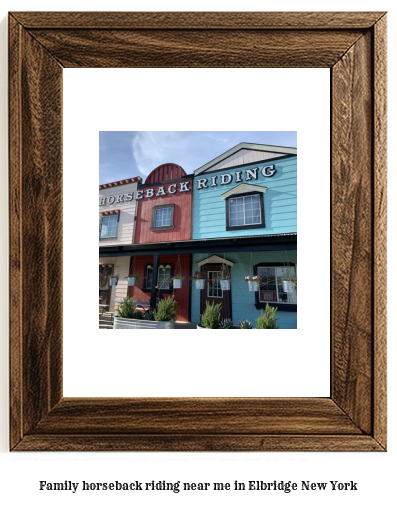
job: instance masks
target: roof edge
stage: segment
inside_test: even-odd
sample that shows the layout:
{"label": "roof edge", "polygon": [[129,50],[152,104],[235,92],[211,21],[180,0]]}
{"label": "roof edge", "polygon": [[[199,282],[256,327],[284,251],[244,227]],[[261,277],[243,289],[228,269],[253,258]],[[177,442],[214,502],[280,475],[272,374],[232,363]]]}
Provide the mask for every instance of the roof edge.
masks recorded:
{"label": "roof edge", "polygon": [[127,178],[112,182],[104,183],[99,185],[99,190],[112,187],[117,186],[123,185],[135,182],[142,182],[142,178],[139,176],[135,176],[137,177]]}
{"label": "roof edge", "polygon": [[278,153],[288,155],[297,155],[297,148],[268,145],[251,143],[242,142],[197,169],[193,172],[195,176],[201,174],[223,160],[243,149],[246,149],[258,151]]}

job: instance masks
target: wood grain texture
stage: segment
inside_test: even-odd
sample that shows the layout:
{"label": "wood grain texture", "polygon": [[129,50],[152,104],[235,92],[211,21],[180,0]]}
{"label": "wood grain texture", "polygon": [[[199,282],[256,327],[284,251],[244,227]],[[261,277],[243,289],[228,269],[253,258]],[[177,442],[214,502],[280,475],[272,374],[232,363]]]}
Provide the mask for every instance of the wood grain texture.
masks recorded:
{"label": "wood grain texture", "polygon": [[162,435],[195,434],[229,434],[260,434],[264,432],[269,435],[288,434],[309,435],[313,433],[317,435],[336,434],[362,434],[362,432],[341,409],[327,398],[270,399],[230,398],[225,399],[143,398],[136,399],[65,399],[53,409],[51,413],[42,419],[33,432],[35,434],[80,434],[84,433],[104,435],[113,433],[134,435],[157,434]]}
{"label": "wood grain texture", "polygon": [[376,394],[374,402],[374,437],[381,445],[386,446],[387,436],[386,414],[387,410],[387,401],[386,390],[381,388],[387,383],[386,373],[387,369],[386,347],[387,323],[387,309],[385,295],[387,291],[387,268],[386,264],[387,254],[387,156],[386,146],[387,142],[387,24],[386,17],[382,17],[374,26],[374,44],[375,48],[374,59],[374,175],[373,189],[374,209],[373,231],[374,239],[373,259],[374,301],[374,351],[374,390]]}
{"label": "wood grain texture", "polygon": [[216,30],[212,31],[196,30],[124,30],[38,30],[29,31],[64,67],[91,67],[95,68],[112,67],[172,67],[176,68],[185,67],[193,68],[210,67],[243,67],[247,68],[278,67],[329,67],[351,46],[363,35],[360,31],[296,31]]}
{"label": "wood grain texture", "polygon": [[94,28],[111,29],[163,29],[212,30],[216,29],[239,30],[294,30],[298,29],[355,30],[369,29],[385,14],[381,12],[234,12],[181,12],[177,13],[167,12],[15,12],[11,14],[26,28],[65,29],[77,28],[85,30]]}
{"label": "wood grain texture", "polygon": [[[10,42],[9,49],[9,94],[10,98],[9,111],[9,211],[9,238],[10,288],[9,294],[10,300],[10,309],[18,309],[21,303],[23,290],[22,281],[22,207],[21,197],[22,193],[21,184],[21,130],[22,126],[21,115],[21,99],[19,91],[20,83],[22,52],[21,46],[22,28],[14,19],[10,18],[9,23]],[[22,399],[23,393],[22,389],[23,379],[22,354],[23,341],[22,336],[22,315],[20,311],[10,311],[9,323],[10,333],[10,441],[11,447],[21,440],[24,434],[22,426]]]}
{"label": "wood grain texture", "polygon": [[[12,176],[10,180],[10,207],[12,244],[10,262],[11,291],[12,310],[15,314],[11,323],[11,359],[12,376],[18,380],[11,383],[11,418],[13,422],[12,441],[17,437],[18,433],[27,434],[62,396],[62,348],[60,340],[62,333],[62,127],[60,121],[62,114],[62,69],[54,59],[25,31],[10,22],[10,47],[17,45],[18,51],[14,51],[11,67],[12,86],[10,90],[10,170]],[[17,420],[21,427],[16,429]]]}
{"label": "wood grain texture", "polygon": [[[372,429],[372,407],[370,402],[372,389],[372,288],[372,203],[372,100],[371,32],[359,40],[333,68],[332,75],[333,112],[332,117],[332,271],[332,305],[333,369],[332,398],[369,434]],[[369,403],[356,402],[363,399]]]}
{"label": "wood grain texture", "polygon": [[[10,448],[17,451],[74,450],[303,451],[381,451],[386,449],[385,289],[385,195],[386,152],[385,21],[384,13],[201,13],[12,13],[9,20],[10,48],[10,299],[13,311],[10,320]],[[62,399],[62,67],[150,66],[223,67],[299,66],[332,68],[332,332],[332,398],[294,399]]]}
{"label": "wood grain texture", "polygon": [[261,433],[260,435],[204,435],[200,434],[192,435],[126,435],[120,434],[91,436],[91,434],[72,435],[68,434],[60,435],[27,435],[15,449],[17,451],[72,451],[77,452],[88,451],[140,451],[144,452],[157,451],[218,452],[310,452],[314,451],[323,452],[355,452],[382,451],[379,445],[372,437],[351,435],[346,436],[334,435],[328,436],[306,435],[268,436]]}

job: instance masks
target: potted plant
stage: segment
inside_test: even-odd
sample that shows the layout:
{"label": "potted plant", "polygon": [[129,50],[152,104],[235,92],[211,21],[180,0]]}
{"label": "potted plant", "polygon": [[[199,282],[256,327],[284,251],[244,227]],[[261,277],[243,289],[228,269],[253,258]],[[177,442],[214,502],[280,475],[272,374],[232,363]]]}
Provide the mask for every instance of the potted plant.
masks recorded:
{"label": "potted plant", "polygon": [[136,310],[136,304],[133,298],[124,297],[123,301],[122,299],[116,308],[117,314],[114,319],[113,328],[116,329],[128,329],[136,326],[132,326],[132,324]]}
{"label": "potted plant", "polygon": [[285,278],[282,280],[283,290],[284,292],[289,293],[293,293],[297,288],[297,278],[295,277],[291,277],[289,278]]}
{"label": "potted plant", "polygon": [[175,323],[177,316],[177,302],[173,296],[161,300],[158,305],[154,315],[155,321],[160,325],[157,327],[168,329],[175,328]]}
{"label": "potted plant", "polygon": [[117,314],[114,319],[113,329],[166,329],[175,328],[175,321],[177,316],[176,312],[177,306],[176,300],[172,297],[161,300],[156,311],[151,313],[151,311],[143,313],[136,310],[136,304],[133,298],[124,298],[119,304],[116,309]]}
{"label": "potted plant", "polygon": [[225,264],[221,264],[220,276],[220,286],[222,290],[226,290],[226,291],[230,290],[231,271],[229,266]]}
{"label": "potted plant", "polygon": [[200,290],[205,288],[205,282],[206,278],[205,273],[202,273],[198,271],[195,271],[193,276],[190,279],[195,282],[195,288]]}
{"label": "potted plant", "polygon": [[182,269],[181,264],[180,257],[178,254],[178,257],[175,269],[174,274],[171,279],[172,280],[173,288],[176,289],[181,289],[182,287],[182,282],[184,277],[182,274]]}
{"label": "potted plant", "polygon": [[224,319],[220,321],[219,325],[219,329],[236,329],[236,328],[233,324],[232,320],[230,319]]}
{"label": "potted plant", "polygon": [[134,274],[136,273],[132,274],[125,278],[129,279],[128,280],[128,286],[135,286],[139,278],[139,274]]}
{"label": "potted plant", "polygon": [[246,319],[243,319],[239,321],[238,325],[238,329],[252,329],[252,325],[250,321]]}
{"label": "potted plant", "polygon": [[265,311],[261,310],[261,315],[256,319],[257,329],[276,329],[278,328],[276,316],[277,308],[275,307],[270,307],[267,303],[266,306]]}
{"label": "potted plant", "polygon": [[136,304],[133,298],[131,298],[125,297],[119,304],[117,307],[117,315],[122,318],[127,318],[131,319],[133,318],[136,311]]}
{"label": "potted plant", "polygon": [[114,274],[109,276],[109,286],[117,286],[119,278],[119,274]]}
{"label": "potted plant", "polygon": [[222,307],[221,303],[215,304],[215,302],[209,303],[207,300],[205,309],[201,317],[201,327],[208,329],[218,329],[220,325],[221,319],[221,307]]}
{"label": "potted plant", "polygon": [[178,273],[172,277],[173,288],[175,289],[179,289],[183,287],[182,286],[183,276],[182,275]]}
{"label": "potted plant", "polygon": [[257,292],[259,290],[259,286],[261,282],[261,277],[260,277],[257,275],[251,276],[247,275],[244,280],[248,282],[248,287],[249,291],[253,292]]}

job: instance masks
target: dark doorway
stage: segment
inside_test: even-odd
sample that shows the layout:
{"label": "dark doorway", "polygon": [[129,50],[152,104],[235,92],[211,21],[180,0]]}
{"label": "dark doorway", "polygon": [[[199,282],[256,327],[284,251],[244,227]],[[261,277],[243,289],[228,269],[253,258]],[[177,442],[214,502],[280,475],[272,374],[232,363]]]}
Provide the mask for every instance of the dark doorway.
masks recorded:
{"label": "dark doorway", "polygon": [[99,304],[110,306],[111,288],[109,285],[109,278],[113,273],[113,265],[99,265]]}

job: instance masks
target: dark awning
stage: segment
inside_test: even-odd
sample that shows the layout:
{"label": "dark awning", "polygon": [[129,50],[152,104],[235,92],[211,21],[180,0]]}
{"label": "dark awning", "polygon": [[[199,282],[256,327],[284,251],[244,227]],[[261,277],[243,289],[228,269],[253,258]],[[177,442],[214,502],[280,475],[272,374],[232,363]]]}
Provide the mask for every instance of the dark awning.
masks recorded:
{"label": "dark awning", "polygon": [[217,253],[251,251],[264,251],[297,250],[297,233],[290,233],[288,234],[265,235],[245,237],[202,239],[184,241],[152,243],[99,247],[99,253],[100,257],[111,257],[151,255],[155,253],[164,254],[183,254],[204,253],[208,252],[213,253]]}

